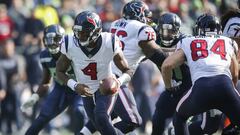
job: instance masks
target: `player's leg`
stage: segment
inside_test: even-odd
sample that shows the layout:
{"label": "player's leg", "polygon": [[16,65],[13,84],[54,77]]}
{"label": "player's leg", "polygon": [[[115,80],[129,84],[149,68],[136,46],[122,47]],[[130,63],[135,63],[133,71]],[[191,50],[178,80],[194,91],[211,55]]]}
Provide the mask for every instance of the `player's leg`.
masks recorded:
{"label": "player's leg", "polygon": [[80,133],[83,135],[91,135],[95,133],[97,131],[93,123],[89,120],[88,121],[81,130]]}
{"label": "player's leg", "polygon": [[202,114],[202,119],[200,120],[194,121],[188,126],[189,134],[192,135],[199,135],[208,134],[212,134],[216,132],[220,126],[222,118],[222,113],[219,111],[215,109],[214,109],[207,111]]}
{"label": "player's leg", "polygon": [[224,89],[225,94],[224,92],[225,97],[221,100],[223,100],[223,106],[219,106],[221,107],[219,109],[230,119],[231,123],[240,127],[240,116],[239,118],[240,110],[240,95],[237,90],[236,90],[232,84],[230,79],[229,78],[225,81],[224,85],[225,91]]}
{"label": "player's leg", "polygon": [[115,128],[116,127],[124,133],[127,133],[132,131],[136,128],[139,127],[142,122],[141,116],[140,115],[137,109],[137,106],[134,98],[132,92],[128,89],[126,85],[123,85],[119,91],[116,103],[114,109],[114,113],[121,118],[121,121],[117,123],[114,124]]}
{"label": "player's leg", "polygon": [[74,125],[74,133],[76,134],[80,133],[80,132],[87,120],[87,118],[86,113],[84,108],[83,103],[81,96],[76,93],[74,93],[74,95],[73,93],[71,97],[71,95],[67,98],[72,98],[73,100],[72,104],[73,110],[73,116],[74,122],[73,127]]}
{"label": "player's leg", "polygon": [[200,114],[210,109],[213,103],[211,100],[214,95],[211,94],[215,94],[214,90],[214,86],[212,87],[213,82],[215,82],[215,79],[209,78],[208,79],[204,78],[201,78],[196,81],[195,82],[191,89],[182,97],[178,104],[176,108],[176,113],[173,121],[175,132],[176,135],[183,135],[187,133],[188,132],[187,129],[186,121],[190,116],[194,116],[195,115]]}
{"label": "player's leg", "polygon": [[[82,97],[84,108],[88,117],[88,121],[85,125],[80,132],[81,134],[86,135],[91,135],[96,131],[95,126],[95,117],[94,112],[95,106],[95,102],[93,97]],[[95,98],[95,93],[94,96]]]}
{"label": "player's leg", "polygon": [[95,92],[95,99],[96,105],[94,110],[95,122],[96,125],[95,126],[98,131],[103,135],[117,135],[120,131],[114,128],[111,120],[110,115],[114,107],[115,102],[117,97],[117,95],[102,95],[99,90]]}
{"label": "player's leg", "polygon": [[152,122],[153,125],[152,130],[152,135],[162,135],[164,131],[167,124],[167,119],[173,117],[173,115],[175,111],[177,104],[179,100],[179,98],[172,97],[170,93],[166,91],[162,92],[156,104],[156,109],[153,115]]}
{"label": "player's leg", "polygon": [[31,125],[26,132],[25,135],[38,135],[38,134],[44,127],[44,126],[48,124],[48,122],[59,114],[66,108],[68,104],[64,104],[60,105],[61,101],[65,100],[64,97],[65,99],[64,87],[61,86],[57,83],[56,82],[54,88],[52,91],[48,96],[44,102],[43,107],[42,105],[41,110],[39,116],[33,121]]}

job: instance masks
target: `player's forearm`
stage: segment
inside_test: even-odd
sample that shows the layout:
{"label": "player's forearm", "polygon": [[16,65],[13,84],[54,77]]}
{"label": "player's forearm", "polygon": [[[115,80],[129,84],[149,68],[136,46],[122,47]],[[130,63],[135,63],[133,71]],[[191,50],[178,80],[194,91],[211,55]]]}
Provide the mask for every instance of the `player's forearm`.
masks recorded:
{"label": "player's forearm", "polygon": [[59,58],[56,65],[56,74],[57,78],[61,81],[66,85],[67,85],[68,80],[71,79],[66,73],[71,63],[71,62],[66,56],[62,54]]}
{"label": "player's forearm", "polygon": [[64,85],[66,85],[73,90],[75,90],[75,88],[78,83],[79,82],[77,82],[69,77],[66,73],[66,70],[61,71],[61,70],[57,68],[56,72],[57,76],[58,79],[64,83]]}
{"label": "player's forearm", "polygon": [[40,85],[39,86],[39,87],[37,91],[36,92],[40,97],[44,97],[47,93],[49,89],[50,85],[51,84],[42,84]]}
{"label": "player's forearm", "polygon": [[162,72],[162,76],[165,84],[165,87],[168,88],[172,87],[171,81],[172,75],[172,71],[173,67],[172,69],[171,65],[168,65],[164,63],[163,64],[161,68]]}
{"label": "player's forearm", "polygon": [[67,85],[68,80],[71,79],[65,72],[66,71],[57,71],[56,74],[58,79],[64,83],[64,85]]}
{"label": "player's forearm", "polygon": [[131,77],[132,79],[133,74],[132,70],[129,69],[124,72],[123,73],[118,79],[118,80],[120,83],[120,85],[124,85],[131,81]]}

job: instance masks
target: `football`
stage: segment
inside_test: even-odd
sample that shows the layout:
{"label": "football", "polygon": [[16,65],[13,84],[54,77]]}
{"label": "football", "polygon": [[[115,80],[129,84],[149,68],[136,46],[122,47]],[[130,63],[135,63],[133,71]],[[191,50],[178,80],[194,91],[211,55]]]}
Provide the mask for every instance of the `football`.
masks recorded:
{"label": "football", "polygon": [[116,93],[119,87],[118,84],[117,79],[112,77],[108,77],[106,78],[101,81],[100,80],[100,84],[99,88],[100,92],[104,95],[111,95]]}

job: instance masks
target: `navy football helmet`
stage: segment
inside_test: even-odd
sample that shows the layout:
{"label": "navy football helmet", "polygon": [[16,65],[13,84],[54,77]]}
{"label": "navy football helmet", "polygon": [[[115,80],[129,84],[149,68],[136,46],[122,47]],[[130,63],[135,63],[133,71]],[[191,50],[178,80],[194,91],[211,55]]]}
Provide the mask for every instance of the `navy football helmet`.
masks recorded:
{"label": "navy football helmet", "polygon": [[152,16],[152,12],[150,11],[148,6],[143,2],[139,0],[134,0],[126,4],[123,8],[123,18],[128,19],[141,21],[140,22],[146,23],[147,22],[147,18],[150,18]]}
{"label": "navy football helmet", "polygon": [[197,35],[201,35],[205,36],[211,34],[221,34],[221,25],[219,20],[216,16],[209,14],[204,14],[200,16],[197,19],[195,26],[194,34]]}
{"label": "navy football helmet", "polygon": [[60,46],[63,42],[63,40],[65,32],[64,27],[63,29],[60,25],[56,24],[52,24],[54,25],[50,25],[44,28],[44,31],[43,42],[45,46],[49,51],[52,54],[57,54],[60,50]]}
{"label": "navy football helmet", "polygon": [[73,29],[74,35],[78,40],[81,46],[88,46],[89,44],[90,43],[97,40],[100,35],[102,31],[102,23],[100,18],[96,13],[88,11],[84,11],[80,13],[76,16],[74,23]]}
{"label": "navy football helmet", "polygon": [[159,33],[159,34],[161,41],[161,45],[162,43],[164,47],[171,47],[174,40],[174,39],[179,37],[180,33],[181,20],[179,16],[173,13],[163,13],[158,20],[158,25],[157,30]]}

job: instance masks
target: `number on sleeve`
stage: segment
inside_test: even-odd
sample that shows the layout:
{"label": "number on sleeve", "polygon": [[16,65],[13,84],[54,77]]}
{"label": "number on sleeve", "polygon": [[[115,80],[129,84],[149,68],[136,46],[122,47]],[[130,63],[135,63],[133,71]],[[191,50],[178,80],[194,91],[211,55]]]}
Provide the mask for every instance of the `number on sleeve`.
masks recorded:
{"label": "number on sleeve", "polygon": [[153,31],[146,31],[146,33],[148,36],[148,40],[155,40],[156,36],[155,37],[155,32]]}
{"label": "number on sleeve", "polygon": [[[193,40],[191,43],[191,54],[193,61],[197,61],[199,59],[208,57],[209,51],[208,53],[207,46],[207,42],[204,40],[199,39],[197,40]],[[226,58],[225,43],[223,39],[218,39],[214,44],[210,50],[212,52],[220,56],[222,58],[220,59],[226,60]]]}
{"label": "number on sleeve", "polygon": [[82,72],[86,75],[90,76],[91,78],[91,80],[97,80],[97,63],[89,63],[88,66],[86,66],[83,70],[82,68]]}

